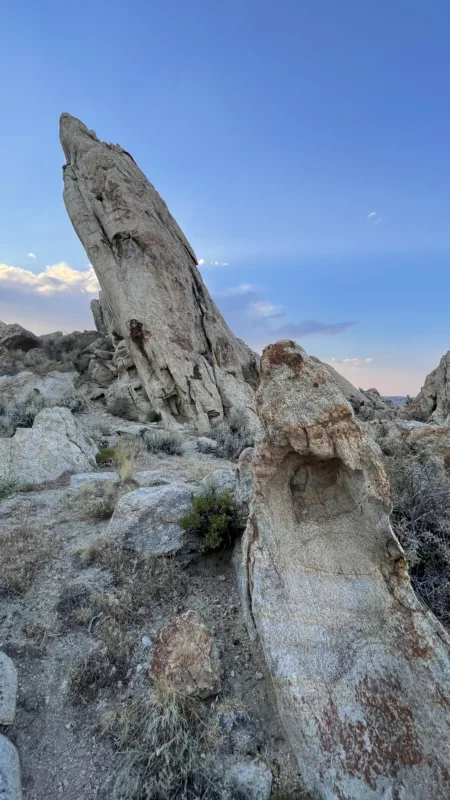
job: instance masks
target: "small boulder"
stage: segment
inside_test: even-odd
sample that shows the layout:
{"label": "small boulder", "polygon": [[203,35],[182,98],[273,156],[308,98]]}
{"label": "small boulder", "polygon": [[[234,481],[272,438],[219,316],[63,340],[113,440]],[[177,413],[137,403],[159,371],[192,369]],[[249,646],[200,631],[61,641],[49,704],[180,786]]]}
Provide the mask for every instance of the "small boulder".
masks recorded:
{"label": "small boulder", "polygon": [[175,552],[181,549],[185,543],[186,535],[179,525],[179,519],[189,513],[191,509],[192,497],[192,489],[180,484],[150,488],[141,488],[126,494],[118,502],[108,528],[108,536],[119,538],[129,543],[132,548],[139,552],[147,552],[157,555],[163,555]]}
{"label": "small boulder", "polygon": [[151,678],[167,682],[177,690],[188,696],[196,696],[203,699],[216,694],[220,691],[220,679],[217,654],[212,633],[206,628],[198,614],[191,610],[181,615],[176,617],[164,628],[160,631],[156,640],[153,658],[149,674]]}
{"label": "small boulder", "polygon": [[81,491],[86,488],[90,488],[94,491],[116,485],[120,483],[120,477],[118,473],[114,472],[107,472],[91,473],[81,473],[71,476],[69,484],[69,490],[77,492]]}
{"label": "small boulder", "polygon": [[172,484],[174,481],[172,477],[158,470],[150,470],[138,472],[134,475],[134,479],[140,488],[146,488],[155,487]]}
{"label": "small boulder", "polygon": [[[17,670],[12,660],[4,652],[0,652],[0,725],[9,725],[13,723],[15,718],[16,704],[18,684]],[[0,798],[2,797],[0,790]]]}
{"label": "small boulder", "polygon": [[4,736],[0,734],[0,796],[1,800],[22,800],[21,780],[19,756],[16,749],[10,740]]}
{"label": "small boulder", "polygon": [[197,447],[199,451],[206,454],[210,453],[214,453],[217,449],[218,445],[217,441],[206,436],[202,436],[197,438]]}
{"label": "small boulder", "polygon": [[200,492],[212,490],[218,493],[225,491],[227,491],[234,495],[236,488],[236,475],[234,469],[221,469],[213,471],[200,482]]}
{"label": "small boulder", "polygon": [[232,766],[227,774],[227,781],[230,789],[233,793],[233,796],[237,796],[243,800],[268,800],[271,795],[273,777],[271,771],[265,763],[259,759],[251,762],[239,762]]}

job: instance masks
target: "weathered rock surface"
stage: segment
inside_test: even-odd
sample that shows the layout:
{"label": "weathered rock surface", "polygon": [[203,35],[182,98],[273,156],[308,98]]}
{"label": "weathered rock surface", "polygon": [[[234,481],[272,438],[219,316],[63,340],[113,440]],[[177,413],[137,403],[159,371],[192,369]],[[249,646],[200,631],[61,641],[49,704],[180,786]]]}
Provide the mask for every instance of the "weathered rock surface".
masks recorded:
{"label": "weathered rock surface", "polygon": [[424,385],[417,396],[405,410],[405,412],[410,418],[425,422],[430,421],[434,422],[438,424],[450,423],[450,350],[441,359],[438,367],[434,370],[426,377]]}
{"label": "weathered rock surface", "polygon": [[18,428],[12,438],[0,438],[0,476],[2,480],[15,481],[19,484],[36,484],[57,479],[67,472],[86,472],[95,465],[96,444],[82,430],[70,411],[66,408],[55,407],[42,410],[37,414],[32,428]]}
{"label": "weathered rock surface", "polygon": [[88,489],[94,491],[103,490],[109,487],[113,487],[120,483],[120,475],[116,472],[99,472],[97,473],[89,472],[76,474],[71,477],[69,483],[69,491],[79,492]]}
{"label": "weathered rock surface", "polygon": [[[18,683],[17,670],[12,660],[4,652],[0,652],[0,725],[9,725],[13,723],[15,718],[16,704]],[[2,796],[0,790],[0,798]]]}
{"label": "weathered rock surface", "polygon": [[217,653],[215,649],[213,636],[203,623],[198,614],[191,610],[181,615],[176,617],[164,628],[160,632],[157,637],[150,671],[150,677],[164,681],[172,685],[175,689],[188,696],[197,696],[203,699],[220,692],[220,678]]}
{"label": "weathered rock surface", "polygon": [[377,445],[364,435],[343,395],[326,370],[292,342],[283,341],[264,349],[257,407],[265,434],[253,458],[255,481],[249,520],[243,543],[243,571],[247,578],[242,597],[248,596],[248,621],[258,634],[274,684],[281,716],[308,788],[327,800],[366,800],[385,797],[418,800],[428,797],[441,800],[448,797],[450,773],[450,676],[449,637],[434,616],[423,608],[412,590],[401,547],[392,532],[389,521],[390,493]]}
{"label": "weathered rock surface", "polygon": [[346,399],[351,405],[357,417],[366,421],[376,419],[391,419],[396,417],[398,413],[398,409],[393,402],[382,397],[376,388],[371,388],[367,390],[358,389],[331,365],[320,361],[317,357],[311,356],[311,360],[322,365],[327,371]]}
{"label": "weathered rock surface", "polygon": [[133,477],[137,484],[142,488],[146,488],[162,486],[171,484],[175,482],[175,478],[159,470],[148,470],[137,472]]}
{"label": "weathered rock surface", "polygon": [[199,488],[199,492],[212,491],[219,493],[226,491],[234,495],[236,488],[236,475],[235,470],[230,468],[231,469],[221,469],[215,470],[204,478],[200,483]]}
{"label": "weathered rock surface", "polygon": [[0,321],[0,351],[9,351],[20,350],[27,353],[30,349],[41,347],[42,343],[36,335],[16,323],[8,324]]}
{"label": "weathered rock surface", "polygon": [[108,537],[119,539],[129,543],[137,552],[148,552],[158,556],[179,551],[186,542],[186,535],[179,525],[180,518],[190,512],[193,493],[191,488],[178,484],[151,488],[141,488],[126,494],[118,502],[108,527]]}
{"label": "weathered rock surface", "polygon": [[209,431],[211,419],[222,418],[229,409],[251,405],[258,368],[258,357],[233,335],[210,297],[197,268],[196,256],[164,202],[128,153],[119,146],[103,143],[81,122],[68,114],[62,114],[60,122],[60,136],[67,162],[64,168],[64,199],[69,216],[95,270],[102,289],[101,305],[106,304],[114,322],[114,333],[125,340],[152,406],[167,425],[175,421],[194,423],[200,432]]}
{"label": "weathered rock surface", "polygon": [[237,502],[246,509],[249,509],[251,499],[253,490],[253,457],[255,452],[253,447],[249,447],[244,449],[240,455],[236,469],[236,482],[235,497]]}
{"label": "weathered rock surface", "polygon": [[0,796],[1,800],[22,800],[20,765],[18,753],[12,742],[4,736],[0,734]]}
{"label": "weathered rock surface", "polygon": [[74,390],[74,372],[51,372],[44,376],[41,376],[29,371],[24,371],[12,376],[0,376],[0,400],[3,405],[10,406],[24,401],[31,396],[35,396],[56,404],[72,394]]}
{"label": "weathered rock surface", "polygon": [[227,772],[227,776],[229,787],[233,793],[242,800],[269,800],[271,793],[273,777],[271,771],[265,763],[259,759],[251,762],[239,762],[233,765]]}

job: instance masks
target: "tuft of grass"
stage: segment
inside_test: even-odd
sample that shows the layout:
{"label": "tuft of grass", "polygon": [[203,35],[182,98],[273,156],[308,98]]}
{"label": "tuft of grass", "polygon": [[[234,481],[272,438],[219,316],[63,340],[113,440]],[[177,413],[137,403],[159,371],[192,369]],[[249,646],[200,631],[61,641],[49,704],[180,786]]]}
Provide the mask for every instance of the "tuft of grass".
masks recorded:
{"label": "tuft of grass", "polygon": [[440,459],[422,460],[416,457],[402,454],[385,459],[393,497],[392,526],[405,551],[413,586],[418,595],[444,624],[450,625],[450,483],[446,474],[444,465]]}
{"label": "tuft of grass", "polygon": [[162,452],[171,455],[182,455],[182,438],[176,431],[154,430],[150,431],[145,431],[143,435],[143,439],[146,447],[149,452],[154,453]]}
{"label": "tuft of grass", "polygon": [[54,546],[50,547],[49,541],[42,533],[38,533],[30,528],[24,526],[13,531],[0,534],[1,569],[0,574],[0,597],[13,597],[25,594],[31,586],[37,575],[45,566],[54,553]]}
{"label": "tuft of grass", "polygon": [[115,685],[126,680],[129,673],[131,650],[130,641],[119,624],[110,618],[101,620],[96,630],[96,636],[99,640],[97,647],[93,650],[76,666],[71,675],[69,690],[72,701],[76,704],[83,704],[93,701],[101,690]]}
{"label": "tuft of grass", "polygon": [[218,492],[212,488],[193,498],[192,503],[192,511],[180,519],[180,525],[186,532],[199,535],[203,538],[206,551],[213,551],[231,546],[244,529],[244,520],[242,511],[229,491]]}
{"label": "tuft of grass", "polygon": [[86,585],[73,583],[66,585],[63,589],[56,609],[66,628],[78,627],[82,627],[88,624],[98,610],[95,606],[92,592]]}
{"label": "tuft of grass", "polygon": [[249,427],[243,412],[236,411],[232,414],[223,422],[218,425],[210,431],[209,437],[217,441],[217,448],[213,453],[219,457],[231,460],[237,460],[242,451],[246,448],[254,446],[254,437]]}
{"label": "tuft of grass", "polygon": [[135,468],[135,450],[136,446],[135,443],[125,439],[121,439],[117,445],[115,458],[116,462],[119,467],[119,473],[122,483],[131,482],[133,479]]}
{"label": "tuft of grass", "polygon": [[91,486],[84,487],[81,493],[81,496],[84,508],[89,516],[97,520],[106,520],[112,517],[118,499],[119,489],[119,485],[108,485],[103,488],[103,493],[98,497]]}
{"label": "tuft of grass", "polygon": [[153,693],[145,694],[119,710],[112,723],[111,731],[114,735],[118,751],[118,767],[112,782],[111,792],[114,800],[193,800],[200,797],[204,800],[224,800],[229,796],[218,773],[213,755],[208,754],[204,713],[199,701],[181,696],[164,683],[157,683]]}
{"label": "tuft of grass", "polygon": [[96,455],[96,463],[101,466],[109,465],[115,462],[116,458],[116,449],[110,448],[102,448]]}
{"label": "tuft of grass", "polygon": [[9,497],[13,494],[21,490],[22,486],[17,480],[9,479],[2,479],[0,482],[0,503]]}

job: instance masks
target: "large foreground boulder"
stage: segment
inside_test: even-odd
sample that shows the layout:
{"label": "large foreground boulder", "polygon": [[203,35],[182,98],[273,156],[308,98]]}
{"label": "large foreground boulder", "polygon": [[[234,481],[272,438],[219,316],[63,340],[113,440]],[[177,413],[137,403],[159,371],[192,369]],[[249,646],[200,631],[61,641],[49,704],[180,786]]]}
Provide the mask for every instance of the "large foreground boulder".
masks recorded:
{"label": "large foreground boulder", "polygon": [[162,199],[128,153],[119,146],[102,142],[81,121],[64,113],[60,121],[60,136],[67,162],[64,168],[64,200],[69,216],[94,268],[102,289],[101,308],[95,306],[96,323],[101,329],[112,324],[114,337],[125,339],[153,409],[167,425],[189,421],[201,432],[209,430],[211,419],[221,419],[231,409],[251,405],[258,371],[258,357],[233,335],[212,300],[201,278],[193,250]]}
{"label": "large foreground boulder", "polygon": [[255,480],[249,520],[243,543],[244,597],[248,598],[247,612],[250,629],[257,631],[274,684],[281,716],[308,789],[329,800],[373,800],[379,798],[414,800],[449,798],[450,782],[450,652],[448,635],[432,614],[424,609],[411,588],[403,552],[389,525],[390,493],[377,445],[364,435],[347,402],[325,368],[311,359],[294,342],[283,341],[264,349],[256,406],[265,432],[253,458]]}
{"label": "large foreground boulder", "polygon": [[95,466],[95,455],[98,449],[92,439],[83,432],[70,411],[66,408],[55,407],[45,409],[37,414],[32,428],[18,428],[12,438],[0,438],[0,480],[32,485],[55,480],[69,472],[85,472]]}
{"label": "large foreground boulder", "polygon": [[439,424],[450,423],[450,350],[441,359],[438,367],[434,370],[426,377],[424,385],[418,395],[406,409],[407,417],[421,421],[431,421]]}

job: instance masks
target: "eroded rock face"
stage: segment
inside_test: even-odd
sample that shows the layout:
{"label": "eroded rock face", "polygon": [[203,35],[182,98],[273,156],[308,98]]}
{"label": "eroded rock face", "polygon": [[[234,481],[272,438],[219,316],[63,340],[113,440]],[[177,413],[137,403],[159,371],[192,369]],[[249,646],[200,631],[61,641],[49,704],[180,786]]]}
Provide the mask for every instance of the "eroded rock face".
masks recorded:
{"label": "eroded rock face", "polygon": [[280,713],[308,788],[327,800],[371,800],[384,797],[403,799],[448,798],[450,774],[450,673],[449,638],[436,619],[420,605],[411,587],[402,550],[389,525],[390,493],[377,445],[365,436],[348,403],[326,369],[292,342],[283,341],[264,349],[256,405],[265,434],[253,457],[254,485],[249,521],[243,543],[243,569],[249,626],[257,631],[275,687]]}
{"label": "eroded rock face", "polygon": [[23,352],[27,352],[31,349],[38,348],[42,346],[40,339],[33,333],[25,329],[20,325],[16,323],[8,324],[0,321],[0,351],[10,351],[19,350]]}
{"label": "eroded rock face", "polygon": [[157,638],[150,673],[150,677],[164,681],[172,685],[175,689],[188,696],[197,696],[203,698],[216,694],[220,691],[220,679],[217,655],[212,634],[206,627],[197,613],[189,611],[174,618],[165,628],[161,630]]}
{"label": "eroded rock face", "polygon": [[450,350],[441,359],[438,367],[434,370],[426,377],[424,385],[418,395],[411,403],[406,410],[408,417],[426,422],[430,421],[440,424],[450,424]]}
{"label": "eroded rock face", "polygon": [[78,120],[64,113],[60,121],[60,137],[67,161],[64,171],[64,199],[69,216],[94,268],[101,286],[101,310],[95,306],[96,324],[109,330],[126,341],[132,358],[153,408],[167,425],[177,422],[192,422],[201,433],[209,430],[211,419],[220,419],[231,409],[251,405],[258,368],[258,358],[231,332],[211,299],[199,273],[195,254],[164,202],[128,153],[119,146],[103,143]]}

